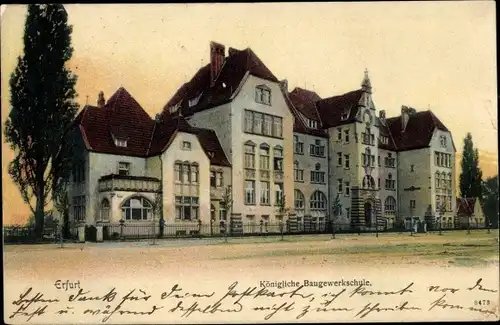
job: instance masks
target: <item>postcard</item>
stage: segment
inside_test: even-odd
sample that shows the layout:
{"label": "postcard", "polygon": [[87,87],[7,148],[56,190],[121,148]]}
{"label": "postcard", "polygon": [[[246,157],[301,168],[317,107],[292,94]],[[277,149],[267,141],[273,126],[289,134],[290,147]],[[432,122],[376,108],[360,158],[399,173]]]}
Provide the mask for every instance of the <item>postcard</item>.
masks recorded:
{"label": "postcard", "polygon": [[4,285],[4,323],[12,324],[161,324],[460,321],[499,321],[498,165],[495,2],[423,2],[147,4],[57,4],[1,5],[2,174]]}

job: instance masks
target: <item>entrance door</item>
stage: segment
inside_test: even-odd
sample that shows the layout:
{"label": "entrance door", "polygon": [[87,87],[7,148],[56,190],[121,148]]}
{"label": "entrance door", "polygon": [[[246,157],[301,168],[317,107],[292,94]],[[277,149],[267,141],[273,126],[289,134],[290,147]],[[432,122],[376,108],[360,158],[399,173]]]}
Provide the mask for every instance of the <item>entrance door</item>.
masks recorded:
{"label": "entrance door", "polygon": [[366,202],[364,206],[364,210],[365,216],[364,214],[365,220],[365,225],[367,226],[371,226],[372,209],[372,205],[370,202]]}

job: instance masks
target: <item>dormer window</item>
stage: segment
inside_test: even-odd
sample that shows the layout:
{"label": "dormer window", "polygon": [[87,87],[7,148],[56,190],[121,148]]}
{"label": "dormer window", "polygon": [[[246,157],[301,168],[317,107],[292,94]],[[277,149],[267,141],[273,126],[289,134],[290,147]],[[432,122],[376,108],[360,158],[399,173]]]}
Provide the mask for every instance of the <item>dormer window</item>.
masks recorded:
{"label": "dormer window", "polygon": [[384,144],[388,144],[388,137],[386,136],[381,136],[380,139],[381,143]]}
{"label": "dormer window", "polygon": [[211,158],[215,157],[214,156],[214,152],[212,151],[208,151],[208,156]]}
{"label": "dormer window", "polygon": [[127,139],[119,138],[115,137],[113,133],[112,136],[114,143],[116,147],[127,147]]}
{"label": "dormer window", "polygon": [[344,111],[341,115],[341,121],[343,121],[347,120],[348,116],[348,112]]}
{"label": "dormer window", "polygon": [[312,129],[317,129],[318,127],[318,122],[316,120],[308,119],[308,127]]}
{"label": "dormer window", "polygon": [[255,97],[256,102],[268,105],[271,105],[271,92],[270,88],[264,85],[261,85],[256,87],[256,99]]}
{"label": "dormer window", "polygon": [[197,105],[201,97],[202,93],[199,94],[199,95],[194,98],[190,99],[188,102],[189,107],[191,107]]}

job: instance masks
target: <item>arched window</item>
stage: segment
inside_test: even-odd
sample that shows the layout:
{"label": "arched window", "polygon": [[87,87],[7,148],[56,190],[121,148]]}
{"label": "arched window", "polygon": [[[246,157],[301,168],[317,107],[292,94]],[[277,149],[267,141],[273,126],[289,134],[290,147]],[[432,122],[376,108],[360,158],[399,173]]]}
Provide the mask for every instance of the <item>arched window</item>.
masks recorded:
{"label": "arched window", "polygon": [[394,197],[390,196],[389,196],[385,199],[384,206],[384,210],[386,214],[394,214],[396,209],[396,201]]}
{"label": "arched window", "polygon": [[305,198],[303,194],[300,190],[296,189],[294,190],[294,194],[295,202],[294,200],[296,210],[304,210],[305,204]]}
{"label": "arched window", "polygon": [[122,204],[122,220],[146,220],[151,219],[152,213],[152,206],[150,201],[143,197],[139,196],[135,196],[128,199]]}
{"label": "arched window", "polygon": [[294,169],[299,169],[299,162],[298,161],[294,161]]}
{"label": "arched window", "polygon": [[316,191],[312,194],[310,204],[310,208],[314,210],[326,210],[326,198],[325,194],[319,191]]}
{"label": "arched window", "polygon": [[109,221],[110,215],[110,205],[109,200],[105,198],[105,199],[102,200],[100,210],[100,220],[103,221]]}
{"label": "arched window", "polygon": [[321,169],[321,165],[318,163],[316,163],[315,168],[315,170],[319,171]]}

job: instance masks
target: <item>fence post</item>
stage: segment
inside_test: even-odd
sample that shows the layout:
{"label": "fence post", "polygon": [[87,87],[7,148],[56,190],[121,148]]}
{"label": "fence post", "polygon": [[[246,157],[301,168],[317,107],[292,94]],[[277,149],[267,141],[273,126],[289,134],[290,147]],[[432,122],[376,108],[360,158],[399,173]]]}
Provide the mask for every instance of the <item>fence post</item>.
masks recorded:
{"label": "fence post", "polygon": [[198,219],[198,235],[200,239],[202,235],[201,234],[202,223],[201,219]]}
{"label": "fence post", "polygon": [[123,235],[124,223],[125,221],[122,219],[121,218],[119,222],[120,224],[120,237],[123,242],[124,239],[124,233]]}
{"label": "fence post", "polygon": [[210,236],[213,236],[213,225],[214,219],[211,218],[210,221]]}

